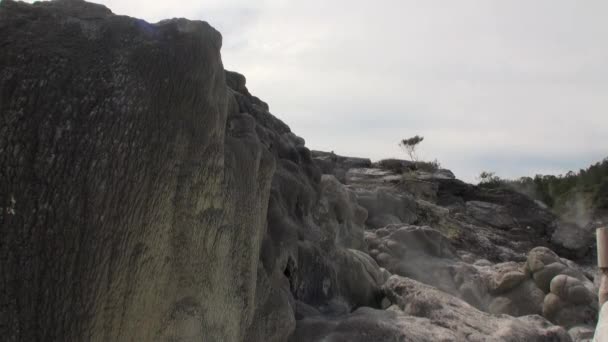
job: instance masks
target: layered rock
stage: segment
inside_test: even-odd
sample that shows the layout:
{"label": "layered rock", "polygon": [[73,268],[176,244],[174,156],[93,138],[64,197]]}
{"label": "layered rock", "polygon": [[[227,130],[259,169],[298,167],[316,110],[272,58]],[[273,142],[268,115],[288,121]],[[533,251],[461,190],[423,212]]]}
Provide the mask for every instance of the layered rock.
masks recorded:
{"label": "layered rock", "polygon": [[139,340],[284,341],[294,330],[297,303],[310,303],[327,312],[345,312],[362,305],[378,306],[378,290],[386,277],[364,251],[363,230],[367,212],[357,204],[351,191],[331,177],[323,178],[302,138],[292,133],[289,127],[269,113],[269,106],[248,92],[244,76],[223,70],[220,57],[221,35],[206,23],[181,19],[151,24],[136,19],[114,15],[105,7],[76,0],[62,0],[31,5],[5,0],[0,6],[1,59],[3,67],[0,81],[3,128],[0,137],[3,206],[1,255],[3,283],[0,334],[7,340]]}
{"label": "layered rock", "polygon": [[[369,210],[365,237],[370,255],[388,272],[421,281],[465,301],[479,310],[494,314],[507,314],[511,316],[542,315],[547,319],[572,331],[572,336],[583,336],[585,329],[592,327],[597,316],[597,303],[592,277],[573,262],[562,258],[546,247],[531,248],[538,244],[563,249],[565,245],[554,245],[550,234],[556,218],[528,199],[521,199],[520,195],[474,187],[442,175],[440,169],[436,173],[411,169],[406,176],[398,175],[391,169],[352,168],[346,172],[346,185],[356,193],[358,202]],[[419,179],[438,184],[434,193],[411,188],[419,186],[412,180]],[[413,214],[406,219],[398,213],[408,210]],[[554,278],[556,284],[552,292],[550,286]],[[521,221],[535,226],[522,227]],[[524,208],[524,204],[531,204],[534,208]],[[425,185],[422,189],[434,189]],[[568,281],[559,280],[567,276]]]}
{"label": "layered rock", "polygon": [[545,247],[578,255],[586,243],[569,244],[554,216],[525,197],[506,190],[487,190],[458,181],[450,171],[391,159],[373,165],[369,159],[347,157],[306,149],[305,141],[269,112],[269,106],[247,90],[245,76],[224,70],[220,59],[221,35],[205,22],[176,19],[153,24],[114,14],[105,7],[78,0],[60,0],[30,4],[6,0],[0,3],[0,229],[0,336],[6,341],[314,341],[323,340],[378,341],[526,340],[569,341],[564,326],[572,336],[587,336],[598,310],[590,275]]}
{"label": "layered rock", "polygon": [[276,162],[256,130],[255,119],[248,114],[230,112],[232,96],[227,88],[220,55],[221,35],[205,22],[178,19],[149,24],[141,20],[114,15],[104,6],[72,0],[41,2],[33,5],[7,0],[0,4],[1,75],[0,190],[3,204],[11,203],[11,211],[2,211],[0,256],[3,284],[0,294],[0,334],[5,341],[154,340],[243,340],[255,311],[258,256],[265,230],[266,209]]}

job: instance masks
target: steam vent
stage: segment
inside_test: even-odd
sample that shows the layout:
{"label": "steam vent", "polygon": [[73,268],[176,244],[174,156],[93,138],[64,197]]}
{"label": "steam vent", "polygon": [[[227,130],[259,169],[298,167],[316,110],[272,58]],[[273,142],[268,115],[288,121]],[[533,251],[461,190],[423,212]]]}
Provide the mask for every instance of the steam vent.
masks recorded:
{"label": "steam vent", "polygon": [[593,231],[561,221],[556,215],[527,196],[507,188],[488,188],[459,181],[448,169],[398,159],[378,162],[307,149],[305,141],[269,111],[269,105],[249,92],[244,75],[224,69],[220,54],[222,35],[206,22],[174,19],[154,23],[115,14],[102,5],[73,0],[28,3],[4,0],[0,1],[0,340],[8,342],[53,341],[278,342],[347,341],[591,341],[599,312]]}

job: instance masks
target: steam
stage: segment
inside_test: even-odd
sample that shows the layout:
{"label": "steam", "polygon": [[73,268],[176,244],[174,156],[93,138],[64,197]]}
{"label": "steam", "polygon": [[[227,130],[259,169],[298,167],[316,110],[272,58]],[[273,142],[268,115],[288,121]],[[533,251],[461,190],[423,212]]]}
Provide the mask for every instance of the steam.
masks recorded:
{"label": "steam", "polygon": [[564,221],[574,223],[581,227],[586,227],[592,223],[593,217],[593,211],[592,201],[583,193],[579,192],[575,192],[573,195],[568,197],[563,206],[562,214],[560,218]]}

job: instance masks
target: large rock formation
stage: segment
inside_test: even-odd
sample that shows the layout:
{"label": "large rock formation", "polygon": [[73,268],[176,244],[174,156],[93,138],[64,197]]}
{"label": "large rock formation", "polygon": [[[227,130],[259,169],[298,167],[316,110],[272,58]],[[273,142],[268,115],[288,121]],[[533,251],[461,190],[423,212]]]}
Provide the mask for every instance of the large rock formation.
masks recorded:
{"label": "large rock formation", "polygon": [[[554,237],[558,232],[552,228],[562,223],[555,216],[530,199],[507,189],[488,189],[463,183],[444,170],[418,170],[415,166],[404,170],[405,161],[396,172],[396,160],[391,160],[388,167],[383,162],[367,167],[346,168],[345,185],[357,195],[357,201],[369,211],[365,236],[369,255],[388,272],[420,281],[461,299],[481,311],[498,315],[505,314],[516,317],[531,315],[543,315],[546,320],[567,328],[573,337],[582,336],[592,328],[597,318],[598,309],[593,274],[571,261],[560,257],[547,247],[563,252],[568,248],[566,244],[556,243]],[[377,314],[363,315],[358,311],[356,316],[344,316],[346,324],[355,318],[359,321],[366,317],[373,323]],[[568,255],[577,255],[581,251],[576,247]],[[330,328],[327,336],[334,336]],[[350,160],[342,157],[335,160]],[[403,212],[412,213],[404,217]]]}
{"label": "large rock formation", "polygon": [[5,341],[315,341],[321,340],[378,341],[496,340],[528,340],[567,341],[572,336],[587,336],[598,310],[590,274],[574,262],[560,258],[545,246],[577,255],[588,246],[568,243],[565,233],[554,234],[557,219],[523,195],[504,190],[489,191],[458,181],[449,170],[425,170],[410,162],[393,160],[372,164],[369,159],[344,157],[306,149],[304,140],[269,112],[269,106],[248,91],[244,75],[224,70],[220,59],[221,35],[205,22],[174,19],[153,24],[112,13],[108,8],[78,0],[60,0],[30,4],[5,0],[0,3],[0,334]]}
{"label": "large rock formation", "polygon": [[176,19],[153,24],[123,16],[116,16],[103,6],[67,0],[30,4],[8,1],[0,3],[1,124],[0,141],[0,190],[2,205],[0,258],[3,284],[0,294],[1,337],[7,341],[63,341],[190,340],[199,339],[242,341],[254,316],[259,252],[265,230],[265,215],[275,160],[255,131],[255,120],[247,114],[229,116],[233,99],[226,85],[220,54],[222,36],[205,22]]}
{"label": "large rock formation", "polygon": [[386,294],[394,304],[385,311],[362,308],[348,315],[332,320],[319,317],[310,317],[303,320],[296,331],[292,341],[297,342],[332,341],[348,341],[357,342],[376,341],[381,342],[404,341],[554,341],[571,341],[570,337],[563,328],[551,325],[548,321],[538,316],[526,316],[517,318],[505,315],[499,316],[491,315],[478,310],[464,302],[435,289],[410,279],[393,276],[386,283],[384,290]]}
{"label": "large rock formation", "polygon": [[376,305],[382,275],[375,262],[364,253],[363,229],[367,211],[357,205],[353,194],[330,176],[323,179],[302,139],[267,111],[269,106],[248,92],[243,75],[224,71],[220,57],[221,35],[206,23],[181,19],[152,23],[113,14],[105,7],[76,0],[62,0],[31,5],[7,0],[0,4],[1,113],[0,150],[2,208],[0,257],[3,285],[0,294],[0,335],[8,341],[59,340],[284,341],[295,328],[296,303],[311,303],[328,310],[347,310],[362,305]]}

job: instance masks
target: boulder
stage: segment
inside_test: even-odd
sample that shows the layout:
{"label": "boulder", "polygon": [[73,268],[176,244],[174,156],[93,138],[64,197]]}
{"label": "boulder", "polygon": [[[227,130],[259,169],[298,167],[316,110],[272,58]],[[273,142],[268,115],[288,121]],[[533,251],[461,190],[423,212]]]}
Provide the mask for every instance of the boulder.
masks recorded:
{"label": "boulder", "polygon": [[503,297],[509,299],[511,304],[506,311],[495,311],[492,313],[502,313],[514,316],[534,315],[536,314],[541,315],[542,313],[543,304],[545,295],[543,291],[538,288],[532,280],[528,279],[511,290],[501,295]]}
{"label": "boulder", "polygon": [[572,304],[589,305],[596,299],[596,295],[587,288],[580,280],[570,276],[562,274],[553,278],[550,285],[550,291],[562,299]]}
{"label": "boulder", "polygon": [[311,242],[301,242],[298,252],[298,265],[291,278],[292,291],[296,299],[317,308],[325,307],[324,311],[331,311],[330,303],[338,301],[345,311],[349,311],[360,306],[379,307],[381,298],[380,293],[380,288],[385,281],[386,276],[375,261],[369,255],[357,250],[340,248],[328,251]]}
{"label": "boulder", "polygon": [[504,315],[496,316],[481,312],[462,301],[436,289],[406,278],[392,276],[384,287],[387,296],[394,304],[386,310],[380,310],[369,308],[360,308],[349,314],[336,317],[312,315],[299,321],[291,342],[341,341],[360,342],[376,341],[381,342],[414,341],[514,341],[571,341],[570,336],[562,327],[554,326],[539,316],[528,316],[517,318]]}
{"label": "boulder", "polygon": [[560,274],[561,274],[567,270],[567,268],[565,265],[557,262],[547,265],[533,274],[533,278],[537,286],[547,294],[550,290],[550,285],[553,278]]}
{"label": "boulder", "polygon": [[384,286],[385,295],[403,311],[405,315],[429,319],[433,322],[438,322],[442,327],[446,328],[454,334],[454,340],[481,341],[570,341],[570,337],[563,328],[551,324],[539,316],[526,316],[519,318],[504,315],[496,316],[480,311],[461,300],[429,286],[407,278],[392,276]]}
{"label": "boulder", "polygon": [[527,277],[524,272],[522,267],[518,263],[512,262],[503,263],[494,265],[491,270],[488,279],[488,288],[490,293],[495,294],[500,294],[509,291],[524,281]]}
{"label": "boulder", "polygon": [[561,261],[560,257],[554,252],[548,248],[544,247],[536,247],[528,253],[527,263],[527,267],[530,272],[534,273],[541,269],[547,265]]}

